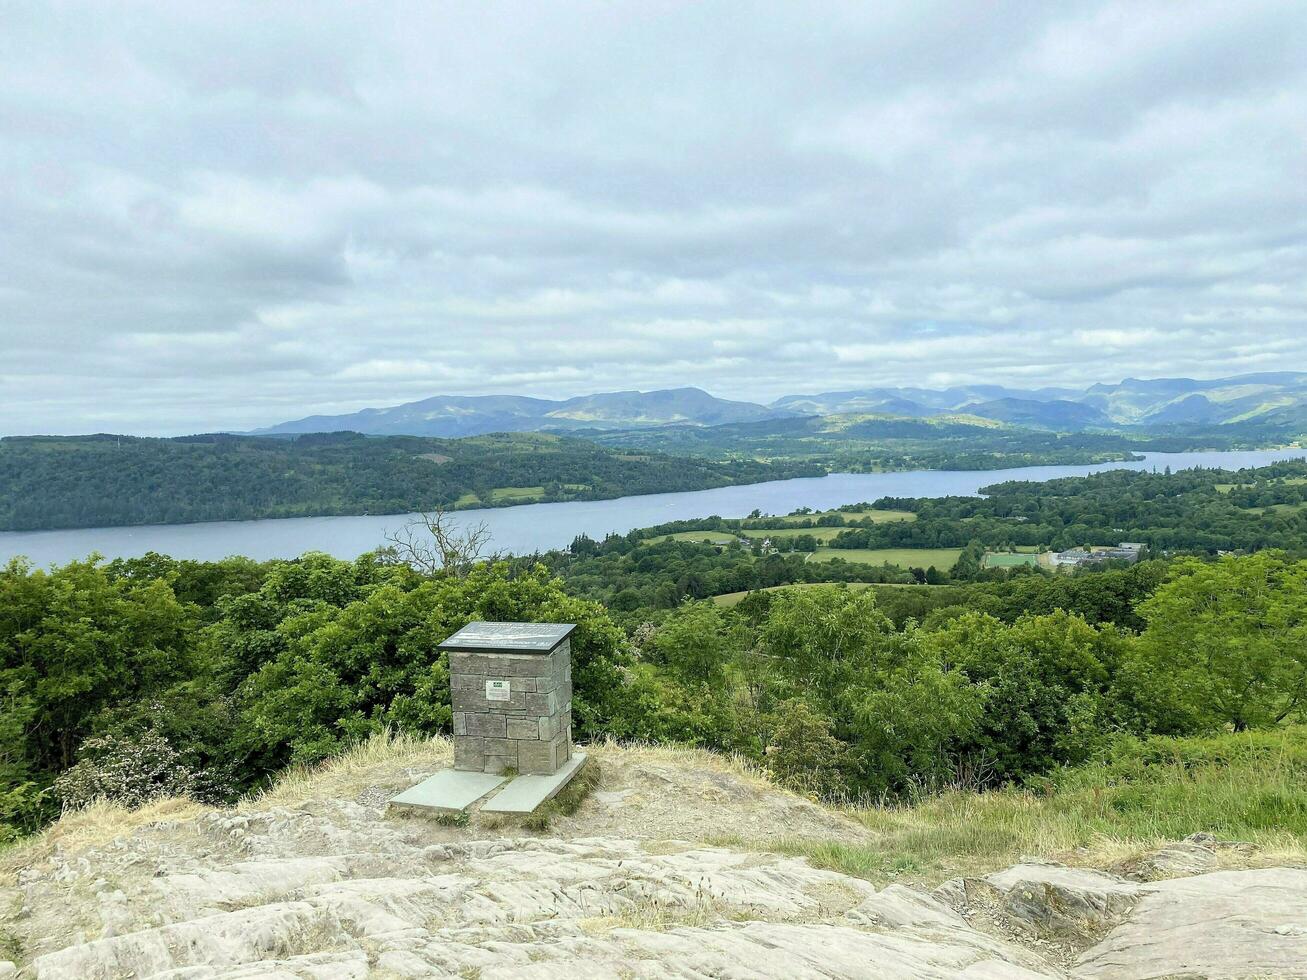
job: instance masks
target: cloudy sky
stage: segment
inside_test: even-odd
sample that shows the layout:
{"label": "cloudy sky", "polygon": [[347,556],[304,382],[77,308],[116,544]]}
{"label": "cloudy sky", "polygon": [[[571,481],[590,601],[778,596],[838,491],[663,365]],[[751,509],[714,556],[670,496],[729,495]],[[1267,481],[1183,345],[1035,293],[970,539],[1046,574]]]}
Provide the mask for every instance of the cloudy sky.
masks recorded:
{"label": "cloudy sky", "polygon": [[205,2],[5,4],[0,13],[0,432],[182,432],[245,427],[446,393],[526,393],[547,396],[692,384],[745,399],[879,384],[1082,383],[1126,377],[1307,368],[1307,15],[1301,2],[954,3],[470,3],[237,5]]}

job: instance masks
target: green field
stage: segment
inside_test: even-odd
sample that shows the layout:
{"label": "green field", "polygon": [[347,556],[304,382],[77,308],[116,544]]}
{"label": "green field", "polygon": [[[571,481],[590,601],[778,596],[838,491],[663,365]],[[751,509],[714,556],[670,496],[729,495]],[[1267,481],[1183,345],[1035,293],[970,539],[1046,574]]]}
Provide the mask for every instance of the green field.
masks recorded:
{"label": "green field", "polygon": [[[660,541],[668,539],[682,541],[722,543],[741,537],[760,540],[766,538],[773,539],[792,538],[802,535],[811,535],[819,542],[830,541],[847,528],[843,526],[828,527],[795,527],[772,529],[746,529],[735,532],[707,531],[686,531],[645,539],[649,541]],[[916,520],[916,516],[913,512],[882,510],[866,510],[854,512],[842,512],[844,517],[850,521],[870,518],[876,523]],[[805,515],[793,515],[781,519],[791,521],[814,520],[824,514],[835,513],[830,511]]]}
{"label": "green field", "polygon": [[[490,491],[490,503],[527,503],[543,499],[544,495],[544,487],[539,485],[534,487],[509,487],[495,488]],[[486,502],[473,492],[466,492],[455,501],[454,508],[471,508],[484,505]]]}
{"label": "green field", "polygon": [[982,564],[987,568],[1006,568],[1022,566],[1038,566],[1038,555],[1031,553],[999,553],[991,552],[985,554]]}
{"label": "green field", "polygon": [[814,521],[821,517],[835,514],[841,516],[848,522],[870,519],[874,523],[880,523],[902,521],[915,521],[917,516],[914,512],[895,510],[866,509],[858,511],[825,511],[802,515],[788,515],[780,519],[791,522],[799,522],[807,520]]}
{"label": "green field", "polygon": [[1262,515],[1267,513],[1284,514],[1288,514],[1297,513],[1307,507],[1307,502],[1302,502],[1293,504],[1282,503],[1270,505],[1266,507],[1255,507],[1243,509],[1245,513],[1256,514]]}
{"label": "green field", "polygon": [[[1307,484],[1307,478],[1299,477],[1285,477],[1279,479],[1267,481],[1271,485],[1302,485]],[[1237,487],[1242,489],[1254,486],[1254,484],[1243,484],[1219,483],[1212,486],[1218,493],[1227,494]],[[1264,486],[1268,484],[1261,484]]]}
{"label": "green field", "polygon": [[802,535],[810,535],[819,541],[829,541],[847,528],[840,527],[821,527],[819,528],[791,528],[760,530],[753,529],[739,531],[740,535],[755,539],[769,538],[773,540],[784,538],[793,538]]}
{"label": "green field", "polygon": [[491,502],[515,501],[519,502],[539,499],[544,496],[544,486],[528,486],[526,487],[506,487],[496,488],[491,491]]}
{"label": "green field", "polygon": [[[841,587],[858,592],[869,587],[871,583],[846,583],[842,584],[824,583],[795,583],[785,585],[762,588],[754,591],[765,592],[772,592],[787,589],[807,589],[821,587]],[[743,591],[724,594],[713,597],[711,601],[719,606],[731,607],[737,604],[751,592]]]}
{"label": "green field", "polygon": [[[523,486],[519,487],[500,487],[491,489],[489,503],[495,504],[516,503],[529,503],[544,500],[546,495],[544,486]],[[487,503],[474,493],[468,492],[459,497],[453,505],[457,508],[467,508],[481,506]],[[581,492],[591,489],[588,484],[563,484],[563,490],[570,492]]]}
{"label": "green field", "polygon": [[738,539],[735,535],[719,531],[703,530],[701,531],[689,531],[679,532],[648,539],[646,540],[653,542],[669,540],[695,542],[705,542],[715,544],[726,544]]}
{"label": "green field", "polygon": [[879,565],[889,563],[906,569],[912,567],[927,568],[933,565],[940,571],[951,569],[961,555],[961,549],[842,549],[821,548],[808,560],[815,561],[827,561],[842,557],[845,561]]}

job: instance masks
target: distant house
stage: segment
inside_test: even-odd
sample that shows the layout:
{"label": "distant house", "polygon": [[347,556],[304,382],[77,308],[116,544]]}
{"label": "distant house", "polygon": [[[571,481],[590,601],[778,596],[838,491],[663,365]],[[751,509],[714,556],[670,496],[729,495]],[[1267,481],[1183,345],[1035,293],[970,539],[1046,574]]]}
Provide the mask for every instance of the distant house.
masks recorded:
{"label": "distant house", "polygon": [[1099,561],[1118,560],[1130,562],[1137,562],[1140,558],[1142,546],[1134,547],[1121,546],[1116,548],[1103,549],[1093,553]]}
{"label": "distant house", "polygon": [[1083,549],[1071,549],[1053,555],[1050,562],[1056,567],[1088,567],[1102,565],[1114,560],[1130,562],[1138,562],[1145,544],[1125,542],[1114,548],[1101,548],[1091,551]]}

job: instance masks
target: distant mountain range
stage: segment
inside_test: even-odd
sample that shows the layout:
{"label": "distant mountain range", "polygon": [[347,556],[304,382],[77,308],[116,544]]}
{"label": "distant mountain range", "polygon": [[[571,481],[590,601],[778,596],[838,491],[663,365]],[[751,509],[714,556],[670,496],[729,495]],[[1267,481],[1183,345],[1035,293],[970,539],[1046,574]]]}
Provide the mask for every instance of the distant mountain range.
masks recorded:
{"label": "distant mountain range", "polygon": [[1020,427],[1054,431],[1085,431],[1143,427],[1206,426],[1255,421],[1278,425],[1307,423],[1307,371],[1245,375],[1215,380],[1129,378],[1117,384],[1096,384],[1084,390],[1048,387],[1028,390],[992,385],[968,385],[936,390],[921,388],[872,388],[783,397],[767,405],[721,399],[692,387],[645,392],[619,391],[555,400],[516,396],[438,396],[388,408],[368,409],[345,415],[316,415],[258,430],[253,434],[274,435],[332,431],[353,431],[371,435],[467,436],[495,432],[637,429],[668,425],[707,426],[819,415],[867,414],[922,418],[963,413]]}
{"label": "distant mountain range", "polygon": [[521,396],[438,396],[389,408],[367,409],[349,415],[313,416],[254,431],[264,435],[334,431],[353,431],[371,435],[410,435],[456,437],[501,432],[636,428],[676,424],[714,425],[793,416],[799,413],[717,398],[700,389],[690,387],[649,392],[627,391],[600,393],[558,401]]}
{"label": "distant mountain range", "polygon": [[1307,372],[1282,372],[1245,375],[1213,380],[1128,378],[1118,384],[1096,384],[1084,390],[1064,388],[1017,389],[985,385],[961,386],[938,390],[915,388],[877,388],[782,397],[770,407],[810,414],[882,413],[918,417],[964,413],[1035,428],[1062,430],[1189,424],[1213,425],[1258,420],[1297,420],[1307,411]]}

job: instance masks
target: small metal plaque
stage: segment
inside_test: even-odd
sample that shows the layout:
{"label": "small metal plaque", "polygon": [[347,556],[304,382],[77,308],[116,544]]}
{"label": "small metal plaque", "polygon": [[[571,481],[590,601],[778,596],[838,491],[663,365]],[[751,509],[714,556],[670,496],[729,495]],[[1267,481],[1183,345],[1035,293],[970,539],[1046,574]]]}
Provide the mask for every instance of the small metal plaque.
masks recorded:
{"label": "small metal plaque", "polygon": [[511,692],[510,680],[487,680],[485,688],[487,700],[494,701],[509,701]]}

